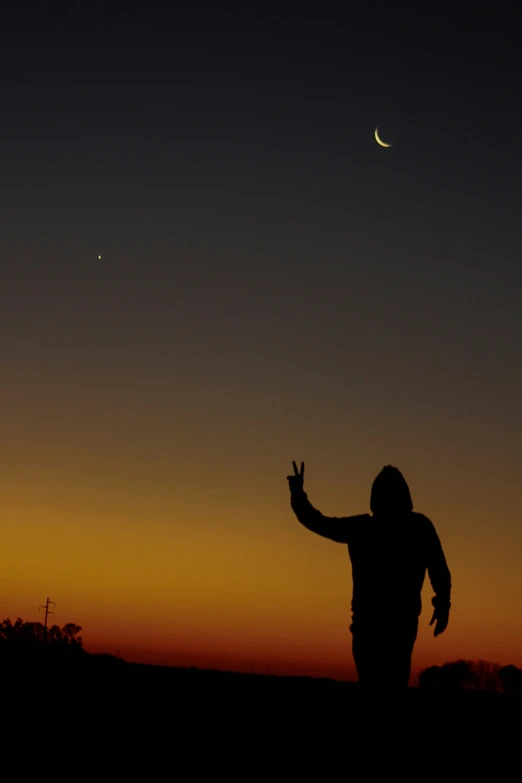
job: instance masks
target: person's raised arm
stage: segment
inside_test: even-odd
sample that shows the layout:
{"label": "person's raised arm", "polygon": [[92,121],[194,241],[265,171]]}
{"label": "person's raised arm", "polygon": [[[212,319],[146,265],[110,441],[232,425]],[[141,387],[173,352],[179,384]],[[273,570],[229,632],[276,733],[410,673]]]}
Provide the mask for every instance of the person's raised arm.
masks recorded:
{"label": "person's raised arm", "polygon": [[355,524],[358,517],[347,517],[343,518],[327,517],[313,507],[303,489],[304,475],[304,463],[301,463],[301,468],[299,472],[295,462],[293,462],[294,476],[287,476],[291,495],[291,506],[299,522],[308,529],[317,534],[339,543],[348,543]]}

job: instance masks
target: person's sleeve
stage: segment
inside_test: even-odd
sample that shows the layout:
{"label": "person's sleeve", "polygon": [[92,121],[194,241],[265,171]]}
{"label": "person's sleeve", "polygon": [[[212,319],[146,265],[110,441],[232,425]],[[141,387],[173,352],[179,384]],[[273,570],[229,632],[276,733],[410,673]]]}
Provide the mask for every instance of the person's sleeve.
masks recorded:
{"label": "person's sleeve", "polygon": [[440,540],[433,524],[428,518],[425,518],[426,526],[426,563],[429,577],[435,596],[432,601],[434,608],[449,609],[451,598],[451,576],[442,547]]}
{"label": "person's sleeve", "polygon": [[360,516],[338,518],[334,517],[326,517],[322,513],[312,506],[304,491],[291,493],[291,506],[299,522],[310,531],[336,542],[349,544],[350,537],[359,521]]}

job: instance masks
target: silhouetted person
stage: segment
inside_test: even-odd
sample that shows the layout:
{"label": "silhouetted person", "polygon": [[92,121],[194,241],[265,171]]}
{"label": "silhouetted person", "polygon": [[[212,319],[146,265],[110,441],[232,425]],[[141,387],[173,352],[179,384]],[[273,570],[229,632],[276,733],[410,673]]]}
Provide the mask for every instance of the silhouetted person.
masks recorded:
{"label": "silhouetted person", "polygon": [[299,521],[310,530],[336,542],[347,544],[352,565],[353,585],[352,612],[352,648],[360,685],[376,687],[407,687],[411,668],[411,658],[418,628],[418,619],[421,612],[421,592],[427,568],[435,596],[432,600],[434,612],[429,625],[435,623],[434,636],[441,634],[447,627],[450,607],[451,577],[440,542],[432,522],[424,515],[414,512],[408,485],[399,470],[391,466],[385,466],[373,482],[369,507],[373,513],[341,518],[326,517],[311,505],[303,488],[304,462],[299,473],[293,461],[294,475],[288,477],[291,494],[291,506]]}

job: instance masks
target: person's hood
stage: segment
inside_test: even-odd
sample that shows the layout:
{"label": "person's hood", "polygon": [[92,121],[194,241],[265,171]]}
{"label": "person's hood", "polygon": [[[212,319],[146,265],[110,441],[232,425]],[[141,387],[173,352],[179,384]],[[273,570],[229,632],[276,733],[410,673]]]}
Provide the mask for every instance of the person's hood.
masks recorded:
{"label": "person's hood", "polygon": [[393,515],[405,513],[413,510],[413,505],[408,485],[400,471],[394,467],[389,465],[384,467],[375,479],[372,486],[370,502],[370,509],[374,515]]}

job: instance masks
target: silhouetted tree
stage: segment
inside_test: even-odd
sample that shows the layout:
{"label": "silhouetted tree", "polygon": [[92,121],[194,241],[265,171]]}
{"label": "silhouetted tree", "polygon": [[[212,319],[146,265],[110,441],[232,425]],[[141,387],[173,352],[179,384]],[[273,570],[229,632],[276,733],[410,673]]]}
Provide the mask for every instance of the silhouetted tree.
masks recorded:
{"label": "silhouetted tree", "polygon": [[39,622],[25,622],[20,618],[13,624],[9,618],[0,623],[0,658],[11,661],[30,661],[45,658],[52,660],[70,660],[77,657],[83,653],[82,639],[79,635],[81,627],[73,623],[67,623],[60,629],[58,625],[54,625],[48,630],[46,639],[44,633],[44,625]]}
{"label": "silhouetted tree", "polygon": [[441,687],[441,667],[434,665],[422,671],[419,676],[419,687],[423,689],[436,689]]}
{"label": "silhouetted tree", "polygon": [[491,663],[487,661],[480,660],[472,663],[472,665],[474,676],[474,687],[479,690],[484,690],[491,691],[498,690],[500,686],[499,678],[497,673],[500,667],[498,664]]}
{"label": "silhouetted tree", "polygon": [[63,639],[65,643],[69,646],[74,647],[82,647],[82,637],[77,635],[82,631],[82,627],[72,623],[68,623],[63,626],[62,631]]}
{"label": "silhouetted tree", "polygon": [[117,656],[105,654],[90,654],[83,649],[81,626],[74,623],[68,623],[61,627],[55,624],[48,628],[46,638],[44,634],[44,626],[40,623],[25,622],[20,618],[13,624],[9,618],[0,623],[0,664],[12,672],[14,667],[21,664],[30,666],[44,664],[56,665],[55,672],[63,671],[80,675],[85,672],[94,672],[101,673],[119,671],[126,666],[126,662]]}
{"label": "silhouetted tree", "polygon": [[505,693],[516,694],[522,694],[522,670],[512,665],[502,667],[498,664],[482,660],[476,661],[469,661],[460,660],[452,662],[448,662],[441,666],[432,666],[421,672],[419,676],[419,687],[425,689],[444,689],[459,690],[468,689],[484,691],[496,691],[501,690]]}
{"label": "silhouetted tree", "polygon": [[476,675],[474,670],[472,661],[460,660],[446,663],[442,666],[432,666],[422,672],[419,677],[419,686],[424,689],[429,688],[456,690],[460,690],[472,688],[476,685]]}
{"label": "silhouetted tree", "polygon": [[512,665],[500,667],[497,673],[500,684],[502,689],[505,694],[514,695],[518,695],[522,694],[522,670]]}
{"label": "silhouetted tree", "polygon": [[55,624],[55,625],[48,629],[47,635],[47,639],[48,643],[53,644],[63,644],[63,635],[62,631],[59,626]]}

